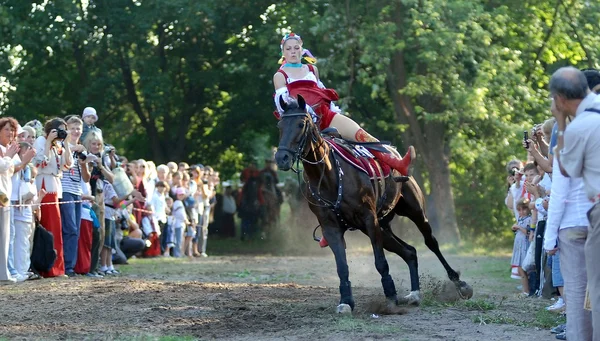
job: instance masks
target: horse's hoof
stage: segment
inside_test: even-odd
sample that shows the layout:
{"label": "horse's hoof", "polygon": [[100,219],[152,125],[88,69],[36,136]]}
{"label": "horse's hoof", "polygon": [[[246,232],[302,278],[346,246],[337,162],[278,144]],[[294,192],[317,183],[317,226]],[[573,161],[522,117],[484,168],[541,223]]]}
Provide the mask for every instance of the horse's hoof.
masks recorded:
{"label": "horse's hoof", "polygon": [[404,296],[404,298],[409,305],[416,305],[416,306],[420,305],[421,300],[420,291],[418,290],[414,291],[411,291],[408,295]]}
{"label": "horse's hoof", "polygon": [[351,314],[352,312],[352,308],[347,304],[339,304],[337,307],[337,313],[340,314]]}
{"label": "horse's hoof", "polygon": [[473,288],[465,282],[464,281],[460,281],[458,289],[459,295],[460,295],[462,299],[468,299],[472,298],[473,294]]}

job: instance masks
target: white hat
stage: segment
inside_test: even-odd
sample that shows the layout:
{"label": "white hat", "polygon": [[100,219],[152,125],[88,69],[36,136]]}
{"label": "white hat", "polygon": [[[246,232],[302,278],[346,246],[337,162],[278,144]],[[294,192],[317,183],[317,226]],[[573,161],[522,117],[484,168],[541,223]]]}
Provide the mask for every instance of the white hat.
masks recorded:
{"label": "white hat", "polygon": [[88,116],[94,116],[97,121],[98,119],[98,117],[96,111],[93,107],[87,107],[83,110],[82,119],[83,119]]}
{"label": "white hat", "polygon": [[25,131],[21,125],[18,125],[17,134],[18,135],[19,135],[25,132]]}

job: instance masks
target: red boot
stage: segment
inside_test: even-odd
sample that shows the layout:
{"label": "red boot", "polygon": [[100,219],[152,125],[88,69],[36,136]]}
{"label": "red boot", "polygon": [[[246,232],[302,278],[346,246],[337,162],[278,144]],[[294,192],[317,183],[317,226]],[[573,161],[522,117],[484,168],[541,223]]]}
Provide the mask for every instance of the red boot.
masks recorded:
{"label": "red boot", "polygon": [[[400,172],[404,176],[409,176],[409,167],[411,163],[416,157],[416,153],[414,147],[410,146],[405,156],[401,157],[399,153],[395,149],[390,146],[385,146],[389,153],[377,152],[379,151],[370,150],[373,155],[379,160],[384,162],[392,168]],[[355,134],[355,140],[359,142],[380,142],[377,139],[368,133],[363,129],[359,129]]]}
{"label": "red boot", "polygon": [[328,242],[326,240],[324,236],[322,237],[321,238],[319,242],[320,247],[323,248],[327,247],[328,246]]}
{"label": "red boot", "polygon": [[416,156],[415,150],[413,146],[410,146],[405,156],[402,159],[400,156],[395,150],[390,150],[393,148],[387,148],[391,151],[389,153],[385,153],[371,150],[372,154],[376,156],[378,160],[381,160],[392,168],[400,172],[404,176],[409,176],[409,167],[412,161]]}

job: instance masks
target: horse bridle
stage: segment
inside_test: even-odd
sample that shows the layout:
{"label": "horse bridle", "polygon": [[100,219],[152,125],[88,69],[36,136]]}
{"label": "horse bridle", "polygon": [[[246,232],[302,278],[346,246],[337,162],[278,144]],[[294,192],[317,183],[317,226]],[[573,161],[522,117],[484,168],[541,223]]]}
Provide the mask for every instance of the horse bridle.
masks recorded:
{"label": "horse bridle", "polygon": [[[301,190],[301,192],[305,199],[310,203],[316,206],[332,209],[340,223],[351,228],[343,218],[340,210],[342,199],[343,187],[343,183],[342,179],[344,174],[338,159],[332,154],[335,164],[337,170],[336,174],[337,186],[337,193],[335,202],[323,198],[320,192],[321,181],[323,179],[325,168],[324,168],[315,191],[309,181],[308,186],[311,196],[319,202],[317,203],[311,202]],[[281,115],[281,119],[295,117],[308,116],[309,123],[305,125],[299,145],[298,149],[296,150],[282,146],[278,146],[278,149],[291,153],[293,158],[291,170],[295,172],[298,176],[298,182],[301,186],[300,177],[301,172],[298,168],[300,161],[315,165],[323,163],[328,153],[323,153],[321,160],[315,162],[307,160],[304,150],[308,139],[308,134],[309,126],[313,124],[310,115],[307,113],[296,113],[292,114]],[[313,132],[312,139],[313,142],[318,142],[316,137]],[[296,170],[292,165],[296,162]],[[314,230],[313,233],[313,238],[318,241],[314,235]],[[321,225],[319,224],[315,229],[315,231]]]}
{"label": "horse bridle", "polygon": [[[311,118],[308,113],[293,113],[291,114],[287,114],[281,115],[280,119],[299,117],[303,116],[309,118],[309,123],[305,125],[303,130],[301,134],[301,139],[298,143],[298,148],[294,150],[285,146],[278,145],[278,150],[287,151],[292,155],[292,166],[291,168],[293,172],[298,173],[298,165],[300,161],[305,162],[312,164],[319,164],[324,162],[325,156],[325,152],[320,161],[313,162],[306,159],[306,152],[304,151],[308,138],[308,134],[310,126],[312,123]],[[313,132],[312,137],[312,141],[316,143],[317,139]],[[294,161],[297,165],[296,168],[293,167]]]}

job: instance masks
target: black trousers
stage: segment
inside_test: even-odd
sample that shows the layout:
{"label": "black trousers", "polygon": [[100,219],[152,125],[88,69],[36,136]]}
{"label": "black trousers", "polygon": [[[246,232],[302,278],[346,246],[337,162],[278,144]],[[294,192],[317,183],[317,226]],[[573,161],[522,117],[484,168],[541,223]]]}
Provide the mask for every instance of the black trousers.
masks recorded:
{"label": "black trousers", "polygon": [[103,244],[103,241],[100,241],[100,232],[98,228],[93,228],[92,231],[92,239],[91,258],[91,262],[90,273],[97,272],[99,265],[99,257],[100,245]]}
{"label": "black trousers", "polygon": [[544,236],[546,225],[546,221],[538,221],[535,232],[535,257],[536,281],[533,283],[535,290],[538,290],[541,282],[540,279],[542,262],[543,244]]}

